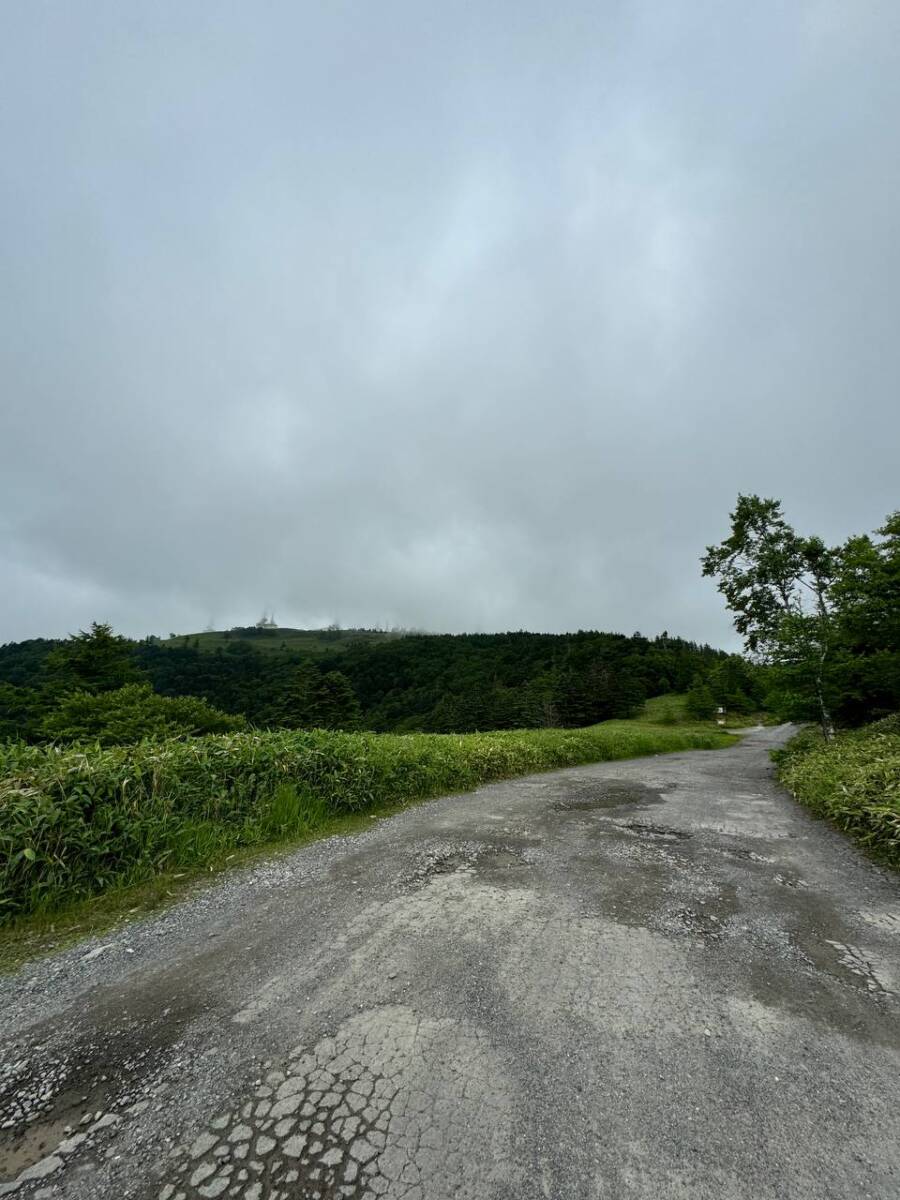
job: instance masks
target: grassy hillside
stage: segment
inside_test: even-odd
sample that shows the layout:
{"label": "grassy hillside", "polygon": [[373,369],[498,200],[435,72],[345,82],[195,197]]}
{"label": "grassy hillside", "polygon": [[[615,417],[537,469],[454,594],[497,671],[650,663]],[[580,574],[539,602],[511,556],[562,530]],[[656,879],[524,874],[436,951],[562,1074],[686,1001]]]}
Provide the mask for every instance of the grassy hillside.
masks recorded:
{"label": "grassy hillside", "polygon": [[43,742],[60,701],[73,690],[108,691],[127,683],[146,682],[162,697],[196,697],[227,715],[240,715],[256,728],[361,728],[379,732],[455,733],[551,727],[580,728],[637,714],[648,696],[684,692],[700,677],[718,694],[759,690],[746,665],[711,648],[664,634],[654,638],[590,631],[567,634],[514,633],[449,635],[353,630],[236,629],[137,642],[117,636],[108,626],[98,625],[64,642],[35,641],[0,647],[0,736]]}
{"label": "grassy hillside", "polygon": [[380,643],[405,636],[404,632],[357,629],[332,629],[307,630],[290,628],[262,629],[248,628],[181,634],[160,640],[162,645],[171,648],[192,647],[206,653],[214,653],[218,650],[224,650],[236,643],[244,643],[263,654],[279,657],[295,654],[311,657],[343,653],[352,645]]}
{"label": "grassy hillside", "polygon": [[[666,726],[690,726],[697,729],[719,728],[717,719],[699,720],[691,716],[687,710],[687,693],[670,693],[650,698],[646,701],[640,715],[640,719]],[[725,729],[742,729],[762,724],[770,724],[777,723],[777,718],[766,712],[748,713],[737,713],[726,709],[724,716]]]}

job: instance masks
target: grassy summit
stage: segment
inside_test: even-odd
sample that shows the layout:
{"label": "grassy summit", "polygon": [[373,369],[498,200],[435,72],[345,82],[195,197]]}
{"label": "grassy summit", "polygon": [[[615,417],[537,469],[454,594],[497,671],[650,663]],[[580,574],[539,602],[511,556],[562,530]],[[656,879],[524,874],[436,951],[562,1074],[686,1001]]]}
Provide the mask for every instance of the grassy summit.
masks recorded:
{"label": "grassy summit", "polygon": [[262,653],[278,657],[299,653],[305,656],[331,655],[343,653],[353,645],[372,644],[393,640],[406,635],[403,631],[387,631],[364,629],[312,629],[278,628],[249,626],[227,630],[209,631],[174,635],[160,641],[162,645],[170,648],[191,647],[207,653],[215,653],[217,649],[224,650],[237,643],[243,643]]}

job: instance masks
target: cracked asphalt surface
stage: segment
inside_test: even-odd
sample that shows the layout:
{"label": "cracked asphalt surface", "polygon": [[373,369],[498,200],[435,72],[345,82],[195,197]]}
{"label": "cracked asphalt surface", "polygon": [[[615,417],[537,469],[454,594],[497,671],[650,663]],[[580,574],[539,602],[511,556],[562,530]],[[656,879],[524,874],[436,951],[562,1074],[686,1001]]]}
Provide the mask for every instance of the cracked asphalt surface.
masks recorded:
{"label": "cracked asphalt surface", "polygon": [[787,737],[786,729],[752,731],[735,748],[601,764],[515,780],[410,808],[356,836],[329,839],[225,877],[160,915],[23,968],[0,982],[0,1191],[22,1197],[284,1200],[288,1198],[533,1200],[540,1198],[892,1198],[900,1197],[900,885],[833,830],[811,818],[774,783],[767,750]]}

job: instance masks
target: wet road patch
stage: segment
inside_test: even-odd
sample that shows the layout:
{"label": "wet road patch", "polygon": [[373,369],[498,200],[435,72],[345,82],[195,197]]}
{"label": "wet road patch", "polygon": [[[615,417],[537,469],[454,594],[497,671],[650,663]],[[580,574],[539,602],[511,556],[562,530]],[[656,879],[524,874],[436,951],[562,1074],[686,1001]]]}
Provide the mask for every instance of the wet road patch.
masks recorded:
{"label": "wet road patch", "polygon": [[658,824],[638,822],[627,822],[620,825],[620,827],[639,837],[654,839],[660,839],[668,841],[681,841],[688,840],[693,836],[690,832]]}
{"label": "wet road patch", "polygon": [[0,1197],[32,1179],[49,1176],[71,1156],[86,1154],[104,1130],[114,1129],[129,1110],[138,1111],[159,1080],[163,1066],[199,1005],[198,997],[186,997],[154,1012],[151,999],[146,1010],[126,1013],[111,1006],[99,1010],[99,1022],[52,1049],[49,1041],[27,1046],[5,1045],[0,1063]]}
{"label": "wet road patch", "polygon": [[567,784],[565,794],[554,802],[550,807],[553,812],[586,812],[626,806],[641,807],[647,805],[664,803],[663,794],[658,790],[636,781],[621,780],[574,782]]}

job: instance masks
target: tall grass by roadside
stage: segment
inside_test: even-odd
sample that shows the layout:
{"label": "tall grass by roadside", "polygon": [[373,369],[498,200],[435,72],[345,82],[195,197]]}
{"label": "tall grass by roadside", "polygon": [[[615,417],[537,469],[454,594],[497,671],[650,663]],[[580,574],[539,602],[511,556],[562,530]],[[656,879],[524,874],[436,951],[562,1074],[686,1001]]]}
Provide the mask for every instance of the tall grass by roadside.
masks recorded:
{"label": "tall grass by roadside", "polygon": [[334,816],[466,789],[505,777],[584,763],[689,749],[709,749],[730,744],[730,738],[714,731],[666,728],[638,722],[610,722],[586,729],[517,731],[464,735],[384,735],[314,731],[245,732],[127,746],[62,748],[13,744],[0,748],[0,922],[150,878],[160,872],[212,862],[232,849],[306,836]]}
{"label": "tall grass by roadside", "polygon": [[854,731],[842,733],[830,742],[825,742],[818,731],[804,730],[775,755],[780,779],[796,798],[817,814],[834,822],[891,865],[900,868],[900,714]]}

